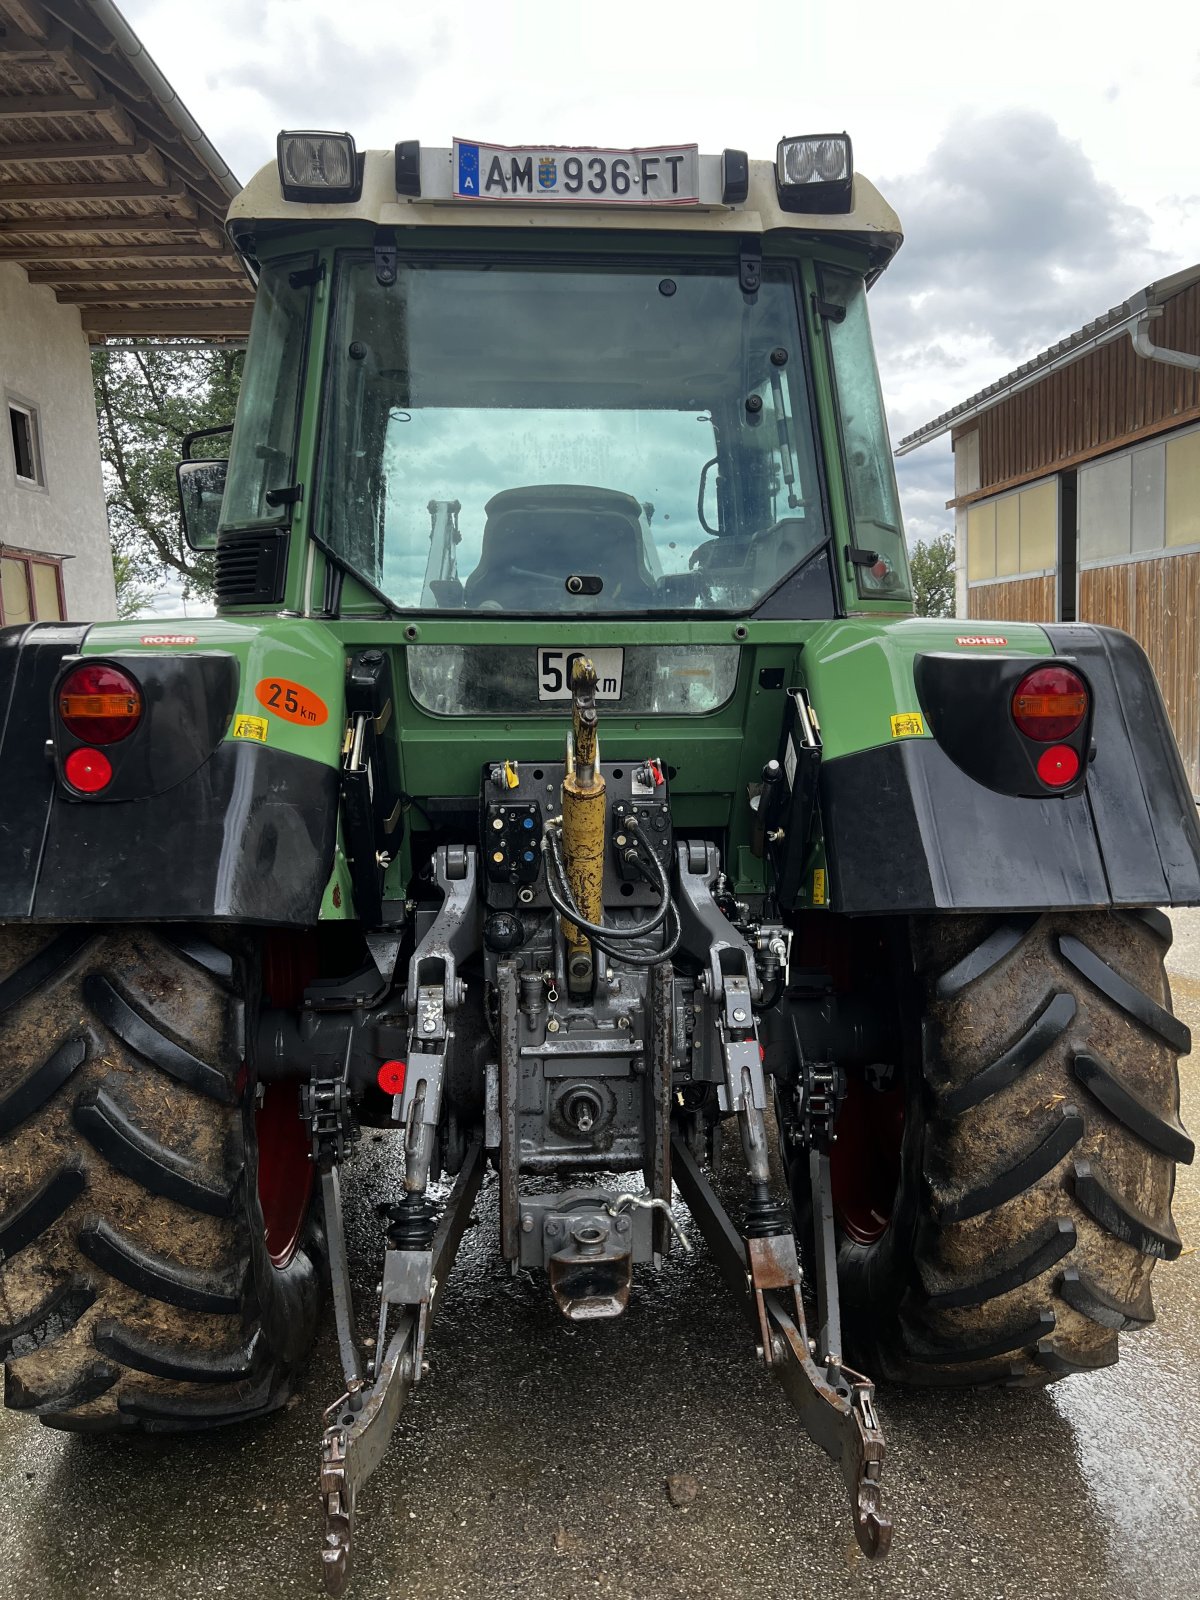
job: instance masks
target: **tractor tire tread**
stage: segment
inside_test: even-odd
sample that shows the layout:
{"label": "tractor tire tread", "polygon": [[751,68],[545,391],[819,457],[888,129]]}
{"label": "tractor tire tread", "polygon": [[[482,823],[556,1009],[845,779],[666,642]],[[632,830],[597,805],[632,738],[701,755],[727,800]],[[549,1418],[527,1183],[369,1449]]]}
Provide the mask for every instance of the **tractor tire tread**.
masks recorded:
{"label": "tractor tire tread", "polygon": [[1195,1146],[1176,1116],[1164,1117],[1133,1090],[1107,1061],[1094,1052],[1078,1052],[1073,1059],[1073,1072],[1088,1090],[1113,1116],[1152,1149],[1182,1164],[1189,1164],[1194,1160]]}
{"label": "tractor tire tread", "polygon": [[279,1267],[269,1257],[258,1191],[254,1085],[245,1061],[243,997],[254,980],[254,947],[232,934],[229,953],[201,930],[134,927],[52,929],[0,924],[0,1334],[5,1404],[57,1429],[80,1432],[196,1430],[277,1410],[291,1395],[315,1340],[321,1303],[321,1244],[316,1214],[310,1214],[293,1255]]}
{"label": "tractor tire tread", "polygon": [[1194,1145],[1180,1122],[1178,1056],[1190,1048],[1190,1031],[1172,1015],[1164,961],[1170,931],[1159,913],[1045,912],[1031,917],[962,916],[915,919],[910,928],[919,1003],[907,1056],[908,1106],[900,1155],[901,1176],[890,1227],[869,1246],[842,1235],[838,1246],[845,1342],[853,1365],[875,1376],[918,1385],[1042,1385],[1114,1362],[1120,1334],[1154,1320],[1150,1277],[1157,1261],[1179,1256],[1182,1244],[1171,1213],[1176,1161],[1192,1159]]}
{"label": "tractor tire tread", "polygon": [[54,1290],[47,1298],[15,1322],[0,1327],[0,1359],[25,1353],[26,1349],[40,1349],[71,1329],[95,1301],[96,1293],[94,1286],[81,1277],[71,1277]]}
{"label": "tractor tire tread", "polygon": [[138,1125],[113,1092],[100,1085],[79,1098],[74,1106],[74,1126],[114,1167],[152,1193],[175,1201],[183,1206],[216,1217],[230,1216],[234,1201],[233,1182],[215,1182],[206,1170],[167,1147]]}
{"label": "tractor tire tread", "polygon": [[70,1038],[58,1046],[35,1071],[25,1078],[0,1100],[0,1137],[7,1135],[37,1113],[62,1087],[87,1058],[87,1042],[81,1038]]}
{"label": "tractor tire tread", "polygon": [[85,1255],[110,1275],[144,1296],[192,1311],[234,1315],[240,1308],[242,1272],[222,1276],[210,1271],[200,1271],[145,1249],[103,1219],[95,1219],[80,1230],[77,1241]]}

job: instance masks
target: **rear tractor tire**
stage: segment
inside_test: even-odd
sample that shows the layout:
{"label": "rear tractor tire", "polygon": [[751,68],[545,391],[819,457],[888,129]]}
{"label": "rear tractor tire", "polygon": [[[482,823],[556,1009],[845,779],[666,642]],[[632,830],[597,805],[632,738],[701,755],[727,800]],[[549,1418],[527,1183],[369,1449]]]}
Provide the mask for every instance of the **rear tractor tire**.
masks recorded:
{"label": "rear tractor tire", "polygon": [[168,1431],[216,1426],[269,1412],[286,1401],[314,1339],[321,1297],[318,1247],[296,1087],[271,1084],[261,1105],[243,1057],[244,1006],[256,1004],[257,961],[232,955],[202,935],[171,929],[20,928],[0,926],[0,1337],[6,1405],[63,1429]]}
{"label": "rear tractor tire", "polygon": [[864,1212],[843,1203],[855,1180],[843,1165],[864,1142],[851,1138],[846,1157],[833,1145],[835,1203],[842,1192],[839,1259],[848,1345],[871,1374],[925,1385],[1040,1384],[1117,1361],[1119,1332],[1139,1328],[1154,1319],[1150,1280],[1155,1263],[1181,1253],[1171,1211],[1176,1162],[1191,1162],[1195,1148],[1179,1122],[1178,1057],[1190,1050],[1189,1030],[1173,1016],[1164,963],[1171,925],[1159,911],[933,919],[912,925],[915,962],[924,1020],[919,1063],[893,1113],[895,1193],[888,1216],[875,1211],[875,1227],[861,1225]]}

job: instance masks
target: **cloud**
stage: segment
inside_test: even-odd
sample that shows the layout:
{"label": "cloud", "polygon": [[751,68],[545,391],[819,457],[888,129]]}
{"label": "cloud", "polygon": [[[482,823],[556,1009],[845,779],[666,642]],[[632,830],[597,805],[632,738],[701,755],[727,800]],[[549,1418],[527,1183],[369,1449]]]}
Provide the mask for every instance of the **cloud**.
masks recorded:
{"label": "cloud", "polygon": [[[895,441],[960,402],[1180,263],[1150,247],[1151,218],[1101,180],[1080,145],[1064,136],[1050,116],[1031,110],[1007,109],[955,117],[921,167],[879,184],[900,215],[907,242],[871,295],[872,314],[891,427]],[[924,537],[954,524],[943,502],[953,494],[953,466],[947,440],[896,463],[909,538]]]}

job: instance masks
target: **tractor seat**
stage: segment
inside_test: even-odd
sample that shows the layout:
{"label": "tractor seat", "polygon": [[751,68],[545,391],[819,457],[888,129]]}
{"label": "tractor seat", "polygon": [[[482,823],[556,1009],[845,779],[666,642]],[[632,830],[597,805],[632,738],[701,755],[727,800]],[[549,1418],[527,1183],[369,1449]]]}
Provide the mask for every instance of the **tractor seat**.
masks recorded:
{"label": "tractor seat", "polygon": [[479,562],[464,584],[464,605],[473,609],[489,604],[507,610],[555,607],[565,610],[578,609],[579,599],[566,591],[565,580],[572,572],[600,577],[603,587],[597,600],[600,610],[615,603],[645,605],[654,595],[654,581],[646,564],[640,523],[641,505],[632,495],[592,486],[546,485],[503,490],[488,501]]}

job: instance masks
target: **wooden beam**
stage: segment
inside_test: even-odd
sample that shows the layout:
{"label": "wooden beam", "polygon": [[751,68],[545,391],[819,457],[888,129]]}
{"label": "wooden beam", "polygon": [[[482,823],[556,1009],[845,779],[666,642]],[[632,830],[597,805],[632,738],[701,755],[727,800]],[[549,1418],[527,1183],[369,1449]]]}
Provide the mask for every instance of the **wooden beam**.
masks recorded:
{"label": "wooden beam", "polygon": [[0,260],[31,261],[141,261],[168,258],[206,258],[213,266],[223,265],[231,272],[243,273],[243,268],[236,258],[221,253],[204,244],[181,241],[167,244],[138,242],[133,243],[63,244],[0,247]]}
{"label": "wooden beam", "polygon": [[[199,263],[191,267],[161,267],[121,264],[114,266],[96,262],[89,268],[72,265],[64,268],[27,270],[29,283],[37,285],[84,286],[113,283],[120,285],[171,283],[213,284],[242,287],[247,294],[252,292],[248,283],[240,284],[220,260],[210,263]],[[203,291],[197,291],[197,297],[203,297]]]}
{"label": "wooden beam", "polygon": [[157,214],[153,216],[77,216],[49,217],[42,215],[19,218],[0,218],[0,236],[19,233],[43,236],[49,233],[140,233],[173,231],[195,234],[202,232],[195,220],[172,215]]}
{"label": "wooden beam", "polygon": [[0,161],[37,164],[62,162],[72,160],[92,160],[116,157],[130,159],[144,157],[153,151],[148,139],[132,143],[110,139],[78,141],[64,140],[56,142],[44,139],[20,144],[0,144]]}
{"label": "wooden beam", "polygon": [[166,183],[137,180],[112,179],[99,182],[42,183],[0,183],[0,205],[8,202],[53,203],[63,201],[101,201],[135,199],[163,199],[173,202],[187,198],[184,186],[178,180]]}
{"label": "wooden beam", "polygon": [[48,95],[0,96],[0,120],[23,118],[56,117],[67,115],[96,115],[117,110],[116,102],[108,96],[92,100],[72,94]]}
{"label": "wooden beam", "polygon": [[0,12],[7,14],[14,26],[30,37],[45,40],[53,33],[55,25],[38,0],[0,0]]}
{"label": "wooden beam", "polygon": [[143,289],[133,286],[115,289],[63,288],[56,292],[57,299],[68,303],[99,306],[127,305],[131,302],[149,305],[181,305],[191,303],[215,304],[219,303],[244,304],[248,309],[254,299],[248,288],[235,284],[219,288],[202,288],[190,289],[185,286]]}
{"label": "wooden beam", "polygon": [[249,331],[251,307],[243,306],[135,310],[110,308],[81,308],[81,319],[85,332],[98,336],[116,335],[169,337],[214,336],[244,337]]}
{"label": "wooden beam", "polygon": [[55,56],[69,48],[70,36],[65,29],[55,28],[45,37],[40,39],[14,27],[5,27],[2,40],[4,57],[9,60],[39,60]]}

